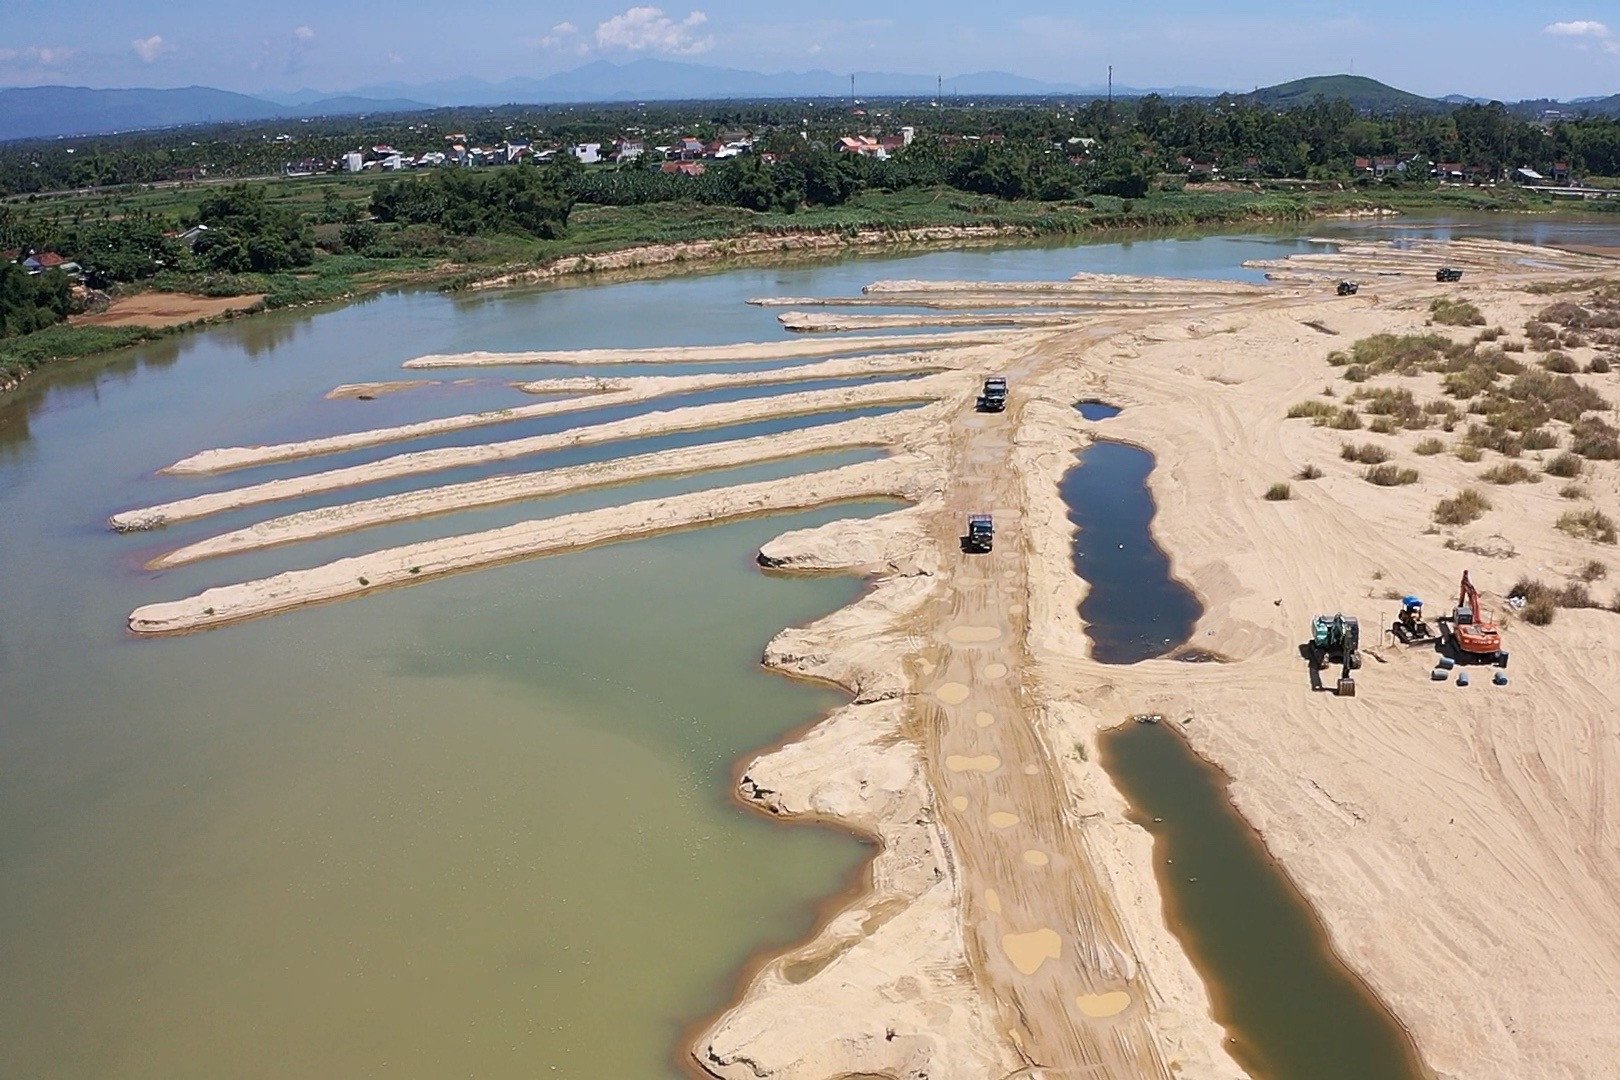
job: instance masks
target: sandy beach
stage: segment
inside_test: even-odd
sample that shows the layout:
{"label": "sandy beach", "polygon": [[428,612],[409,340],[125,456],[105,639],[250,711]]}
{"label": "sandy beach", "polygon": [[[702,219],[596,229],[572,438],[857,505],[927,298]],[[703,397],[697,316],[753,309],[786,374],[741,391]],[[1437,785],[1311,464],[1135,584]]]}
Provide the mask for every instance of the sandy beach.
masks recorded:
{"label": "sandy beach", "polygon": [[[1021,324],[1018,328],[665,348],[418,357],[407,368],[847,357],[799,368],[805,378],[904,370],[937,371],[919,379],[668,410],[542,436],[394,455],[375,462],[213,492],[114,517],[115,528],[141,529],[393,477],[665,432],[900,401],[922,407],[817,429],[406,493],[284,516],[195,542],[157,560],[162,566],[463,508],[840,447],[881,447],[880,460],[393,548],[143,606],[129,617],[136,633],[194,631],[502,562],[761,513],[876,497],[904,500],[905,510],[781,535],[758,553],[769,572],[864,574],[872,587],[858,603],[777,637],[763,651],[768,667],[846,687],[852,700],[808,733],[739,766],[736,797],[765,814],[834,822],[877,841],[864,891],[801,943],[750,971],[729,1009],[695,1028],[687,1064],[724,1079],[878,1077],[1241,1077],[1206,983],[1166,920],[1152,843],[1099,763],[1098,734],[1141,713],[1161,714],[1231,780],[1231,800],[1319,915],[1335,951],[1406,1029],[1433,1077],[1512,1080],[1604,1076],[1620,1052],[1620,828],[1611,780],[1620,766],[1620,722],[1613,714],[1620,551],[1599,523],[1620,516],[1620,444],[1608,455],[1620,379],[1606,368],[1620,335],[1602,325],[1620,306],[1600,291],[1620,265],[1598,255],[1471,241],[1344,245],[1263,265],[1274,286],[1084,275],[1063,283],[874,282],[866,297],[984,297],[986,316],[794,316],[802,329]],[[1227,662],[1105,665],[1091,658],[1060,480],[1099,433],[1153,452],[1154,536],[1205,609],[1189,644]],[[1430,681],[1433,652],[1398,644],[1385,632],[1406,592],[1425,598],[1430,619],[1450,609],[1466,569],[1502,623],[1512,658],[1508,686]],[[1367,657],[1354,699],[1313,692],[1299,650],[1314,614],[1343,610],[1360,616]],[[421,425],[282,446],[200,452],[183,471],[207,471],[413,437]],[[703,376],[541,381],[531,392],[586,394],[539,407],[718,386]],[[1505,602],[1518,577],[1539,579],[1572,603],[1538,626]],[[998,539],[990,556],[964,556],[958,543],[967,514],[994,512]],[[1004,374],[1013,388],[1005,414],[974,411],[978,378]],[[1005,315],[1042,297],[1086,298],[1108,309]],[[1488,506],[1473,518],[1441,512],[1441,502],[1474,489]],[[1103,430],[1072,408],[1082,398],[1122,407]],[[1465,270],[1460,285],[1434,281],[1441,264]],[[1333,296],[1334,280],[1359,279],[1359,295]],[[457,430],[497,422],[450,416]]]}

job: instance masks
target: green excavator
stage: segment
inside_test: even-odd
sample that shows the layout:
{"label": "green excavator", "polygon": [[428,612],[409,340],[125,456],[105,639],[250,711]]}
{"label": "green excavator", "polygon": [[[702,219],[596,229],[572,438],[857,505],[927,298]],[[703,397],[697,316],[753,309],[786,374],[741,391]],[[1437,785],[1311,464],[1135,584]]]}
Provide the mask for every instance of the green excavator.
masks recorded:
{"label": "green excavator", "polygon": [[1338,659],[1342,665],[1340,676],[1335,687],[1335,696],[1356,696],[1356,685],[1350,672],[1361,668],[1361,657],[1359,649],[1359,623],[1356,617],[1339,613],[1318,615],[1312,621],[1312,638],[1308,646],[1313,680],[1316,673],[1326,668],[1332,660]]}

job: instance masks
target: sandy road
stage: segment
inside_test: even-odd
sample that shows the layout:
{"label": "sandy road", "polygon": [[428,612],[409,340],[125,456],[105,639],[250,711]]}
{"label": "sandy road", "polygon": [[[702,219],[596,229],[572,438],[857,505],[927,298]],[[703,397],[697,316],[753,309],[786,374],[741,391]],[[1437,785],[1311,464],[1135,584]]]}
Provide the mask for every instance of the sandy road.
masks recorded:
{"label": "sandy road", "polygon": [[[919,613],[916,626],[933,640],[913,661],[912,684],[920,688],[914,718],[960,868],[968,938],[984,988],[999,1010],[1002,1024],[1031,1067],[1041,1077],[1169,1077],[1146,1023],[1146,991],[1134,981],[1130,946],[1104,883],[1099,882],[1060,774],[1026,706],[1026,644],[1027,546],[1021,538],[1018,488],[1011,462],[1018,407],[1017,383],[1039,369],[1038,352],[1015,361],[1005,369],[1014,386],[1013,402],[1005,414],[978,414],[968,402],[956,422],[965,437],[953,440],[946,507],[934,522],[934,534],[954,564],[940,597]],[[957,554],[968,513],[993,512],[999,536],[989,555]]]}

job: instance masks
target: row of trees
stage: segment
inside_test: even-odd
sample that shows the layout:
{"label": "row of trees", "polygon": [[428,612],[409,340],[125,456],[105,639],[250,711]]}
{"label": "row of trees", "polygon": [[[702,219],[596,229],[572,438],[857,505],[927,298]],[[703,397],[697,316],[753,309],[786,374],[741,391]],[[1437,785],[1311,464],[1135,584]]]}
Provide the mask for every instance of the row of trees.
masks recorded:
{"label": "row of trees", "polygon": [[16,264],[0,264],[0,339],[31,333],[59,322],[67,316],[72,306],[70,283],[65,274],[55,271],[32,275]]}
{"label": "row of trees", "polygon": [[[923,101],[874,104],[870,119],[891,132],[906,124],[937,136],[999,135],[1034,154],[1085,137],[1109,147],[1145,148],[1159,165],[1183,156],[1225,165],[1257,156],[1275,176],[1348,176],[1355,156],[1413,153],[1430,159],[1503,167],[1571,162],[1578,173],[1613,175],[1620,171],[1620,120],[1600,116],[1542,124],[1500,104],[1466,105],[1445,111],[1365,115],[1343,100],[1320,100],[1282,111],[1239,97],[1168,100],[1152,95],[1113,102],[978,103],[974,108],[935,107]],[[825,147],[860,123],[839,103],[764,102],[747,104],[529,107],[438,110],[425,125],[423,114],[334,118],[293,125],[280,123],[142,133],[87,139],[0,145],[0,194],[163,181],[206,166],[211,176],[250,176],[276,172],[289,160],[331,161],[354,146],[386,143],[415,151],[441,146],[444,133],[464,134],[470,144],[489,146],[512,140],[552,146],[609,141],[618,134],[637,133],[651,145],[684,133],[706,138],[738,128],[760,136],[762,148],[784,153],[807,144]]]}

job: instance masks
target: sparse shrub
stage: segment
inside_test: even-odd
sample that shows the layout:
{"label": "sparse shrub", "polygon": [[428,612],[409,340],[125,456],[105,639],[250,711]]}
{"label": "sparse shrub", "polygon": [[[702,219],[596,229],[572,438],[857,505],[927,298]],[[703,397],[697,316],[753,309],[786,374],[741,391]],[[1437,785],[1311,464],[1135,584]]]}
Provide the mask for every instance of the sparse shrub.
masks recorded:
{"label": "sparse shrub", "polygon": [[1588,494],[1587,489],[1581,485],[1577,484],[1569,484],[1560,489],[1559,493],[1560,497],[1569,500],[1577,500],[1586,498]]}
{"label": "sparse shrub", "polygon": [[1443,452],[1446,444],[1440,439],[1432,436],[1419,442],[1413,450],[1416,454],[1424,456],[1432,456]]}
{"label": "sparse shrub", "polygon": [[1509,485],[1521,483],[1538,483],[1540,478],[1519,462],[1509,462],[1496,465],[1481,474],[1481,479],[1497,485]]}
{"label": "sparse shrub", "polygon": [[1343,376],[1344,380],[1354,383],[1360,383],[1364,382],[1368,379],[1369,375],[1367,368],[1362,365],[1351,365],[1345,369]]}
{"label": "sparse shrub", "polygon": [[1565,512],[1555,524],[1558,529],[1575,538],[1607,544],[1616,544],[1617,532],[1614,521],[1594,506],[1582,510]]}
{"label": "sparse shrub", "polygon": [[1526,347],[1525,342],[1513,341],[1503,341],[1500,346],[1505,353],[1521,353],[1525,351]]}
{"label": "sparse shrub", "polygon": [[1500,326],[1495,326],[1481,331],[1474,340],[1479,343],[1490,342],[1494,342],[1505,333],[1504,329]]}
{"label": "sparse shrub", "polygon": [[1546,462],[1543,466],[1543,470],[1548,474],[1556,477],[1569,479],[1579,475],[1583,468],[1585,462],[1577,455],[1566,451],[1555,456]]}
{"label": "sparse shrub", "polygon": [[1323,474],[1322,470],[1313,464],[1307,464],[1296,474],[1295,478],[1302,481],[1307,481],[1320,478]]}
{"label": "sparse shrub", "polygon": [[1554,620],[1558,607],[1578,608],[1595,606],[1588,589],[1582,583],[1570,583],[1558,590],[1537,579],[1521,577],[1509,591],[1509,598],[1518,598],[1526,601],[1520,612],[1525,621],[1538,626],[1548,625]]}
{"label": "sparse shrub", "polygon": [[1359,415],[1355,409],[1347,407],[1337,411],[1327,423],[1328,427],[1338,430],[1357,430],[1363,426]]}
{"label": "sparse shrub", "polygon": [[1530,346],[1539,351],[1547,351],[1553,348],[1557,342],[1558,331],[1553,327],[1543,322],[1533,320],[1526,324],[1525,330]]}
{"label": "sparse shrub", "polygon": [[1439,500],[1433,511],[1433,517],[1436,523],[1442,525],[1464,525],[1476,520],[1492,508],[1489,500],[1476,490],[1468,487],[1452,497]]}
{"label": "sparse shrub", "polygon": [[1558,444],[1558,437],[1554,433],[1542,428],[1534,428],[1524,433],[1521,441],[1525,450],[1537,451],[1555,448]]}
{"label": "sparse shrub", "polygon": [[1527,601],[1521,612],[1522,619],[1533,625],[1542,626],[1550,624],[1556,616],[1556,606],[1551,596],[1543,596],[1536,599]]}
{"label": "sparse shrub", "polygon": [[1596,356],[1587,364],[1586,371],[1593,374],[1608,374],[1611,370],[1611,362],[1607,357],[1601,356]]}
{"label": "sparse shrub", "polygon": [[1465,300],[1457,300],[1442,297],[1434,299],[1430,306],[1431,315],[1434,322],[1444,325],[1459,326],[1483,326],[1486,321],[1478,307]]}
{"label": "sparse shrub", "polygon": [[1374,433],[1387,435],[1392,434],[1395,430],[1395,426],[1393,421],[1390,417],[1384,416],[1374,417],[1367,429]]}
{"label": "sparse shrub", "polygon": [[1540,366],[1549,371],[1560,374],[1572,374],[1579,371],[1579,364],[1564,352],[1552,352],[1540,361]]}
{"label": "sparse shrub", "polygon": [[1517,435],[1504,428],[1477,424],[1471,424],[1466,437],[1468,442],[1482,449],[1489,449],[1511,458],[1518,457],[1522,451],[1522,443]]}
{"label": "sparse shrub", "polygon": [[1477,463],[1482,459],[1483,453],[1478,447],[1466,442],[1458,444],[1455,448],[1454,453],[1457,458],[1466,463]]}
{"label": "sparse shrub", "polygon": [[1599,560],[1594,559],[1589,561],[1582,567],[1577,576],[1583,581],[1589,583],[1604,579],[1607,575],[1607,565]]}
{"label": "sparse shrub", "polygon": [[1263,497],[1268,501],[1286,501],[1291,499],[1291,486],[1285,482],[1277,482],[1269,487]]}
{"label": "sparse shrub", "polygon": [[1571,451],[1591,460],[1611,460],[1620,459],[1620,431],[1597,416],[1582,416],[1571,425]]}
{"label": "sparse shrub", "polygon": [[1582,582],[1568,582],[1556,594],[1555,602],[1559,607],[1575,609],[1582,608],[1591,608],[1599,606],[1592,597],[1586,584]]}
{"label": "sparse shrub", "polygon": [[1370,467],[1364,474],[1364,479],[1378,486],[1388,487],[1409,485],[1417,482],[1419,475],[1415,469],[1399,467],[1391,463],[1387,463]]}
{"label": "sparse shrub", "polygon": [[1289,408],[1287,415],[1287,419],[1308,418],[1323,420],[1332,416],[1337,412],[1337,408],[1330,404],[1314,400],[1305,400],[1297,403]]}
{"label": "sparse shrub", "polygon": [[1341,457],[1345,460],[1368,465],[1376,465],[1388,461],[1390,457],[1389,452],[1382,446],[1370,442],[1362,444],[1346,443],[1341,446]]}

